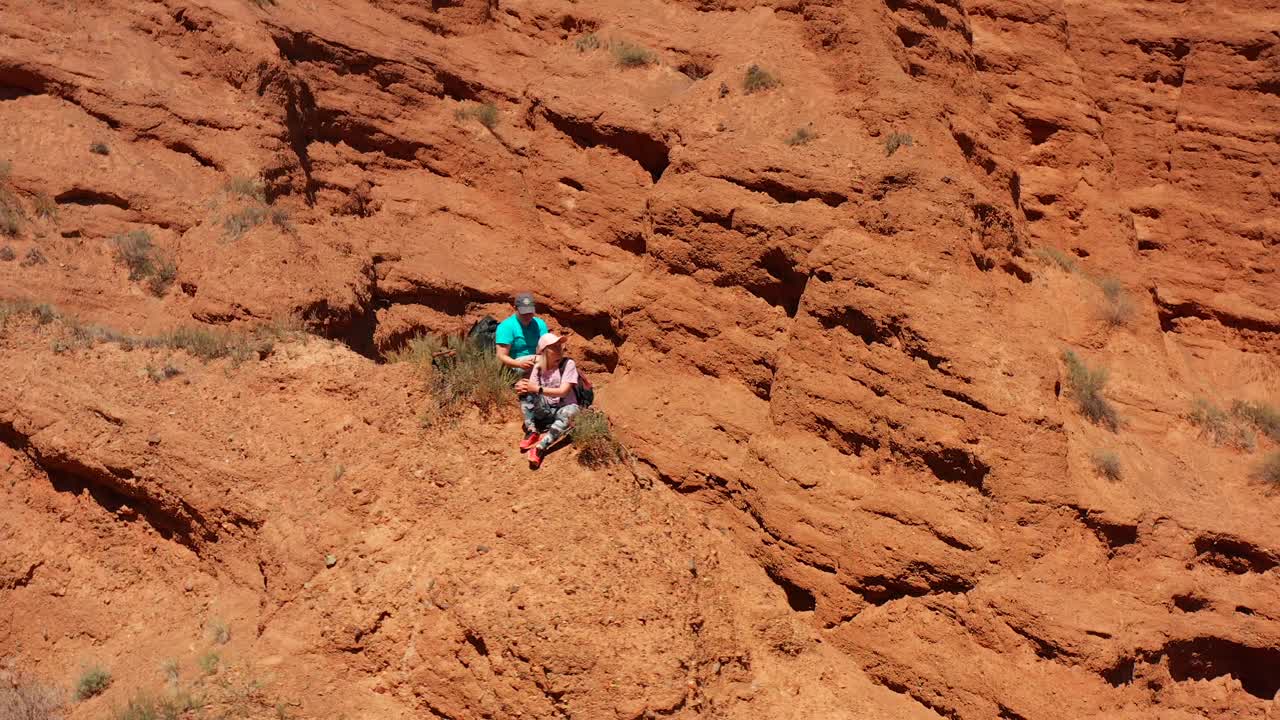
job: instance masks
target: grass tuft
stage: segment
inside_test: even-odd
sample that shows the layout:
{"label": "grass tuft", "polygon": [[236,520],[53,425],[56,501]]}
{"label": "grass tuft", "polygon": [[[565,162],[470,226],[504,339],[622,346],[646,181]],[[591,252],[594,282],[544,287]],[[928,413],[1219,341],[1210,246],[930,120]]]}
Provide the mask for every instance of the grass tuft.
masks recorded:
{"label": "grass tuft", "polygon": [[1280,442],[1280,412],[1272,405],[1263,402],[1237,400],[1233,403],[1232,414],[1244,421],[1251,424],[1274,441]]}
{"label": "grass tuft", "polygon": [[1108,450],[1097,450],[1092,455],[1092,460],[1095,470],[1101,475],[1112,481],[1118,481],[1122,476],[1122,469],[1119,457],[1114,451]]}
{"label": "grass tuft", "polygon": [[900,147],[912,147],[914,142],[913,137],[909,134],[896,132],[892,132],[884,141],[884,146],[887,157],[892,156]]}
{"label": "grass tuft", "polygon": [[598,49],[601,45],[599,38],[595,33],[587,33],[578,37],[575,41],[574,45],[578,52],[585,52]]}
{"label": "grass tuft", "polygon": [[1123,285],[1118,279],[1111,277],[1102,277],[1096,281],[1104,296],[1104,303],[1102,311],[1103,318],[1109,326],[1114,327],[1125,325],[1132,319],[1135,309]]}
{"label": "grass tuft", "polygon": [[233,176],[224,183],[224,190],[229,194],[255,200],[261,203],[267,202],[264,184],[260,178],[247,176]]}
{"label": "grass tuft", "polygon": [[130,698],[124,707],[115,707],[111,714],[111,720],[180,720],[188,711],[200,709],[202,703],[187,692],[178,692],[162,697],[157,697],[149,693],[141,692]]}
{"label": "grass tuft", "polygon": [[220,619],[212,619],[208,625],[208,631],[211,639],[215,644],[224,645],[231,640],[231,631],[229,625],[224,621]]}
{"label": "grass tuft", "polygon": [[54,307],[46,303],[37,303],[27,300],[14,300],[12,301],[0,301],[0,329],[3,329],[11,317],[26,315],[31,317],[40,325],[47,325],[58,318],[58,313]]}
{"label": "grass tuft", "polygon": [[99,155],[106,156],[110,154],[110,149],[104,142],[93,142],[89,148],[92,153]]}
{"label": "grass tuft", "polygon": [[1280,490],[1280,450],[1276,450],[1268,454],[1258,466],[1254,470],[1253,476],[1260,481],[1268,485],[1271,490]]}
{"label": "grass tuft", "polygon": [[197,662],[202,672],[207,675],[212,674],[217,671],[221,661],[219,653],[213,650],[210,650],[200,655]]}
{"label": "grass tuft", "polygon": [[100,666],[94,665],[84,669],[75,683],[75,700],[84,700],[95,696],[106,690],[112,682],[112,676],[108,671]]}
{"label": "grass tuft", "polygon": [[474,119],[489,130],[496,128],[500,118],[499,109],[492,103],[474,103],[456,111],[455,116],[458,121],[463,122]]}
{"label": "grass tuft", "polygon": [[1067,273],[1073,273],[1078,269],[1078,264],[1076,260],[1057,248],[1045,246],[1041,247],[1035,249],[1034,254],[1043,261],[1056,266],[1063,271]]}
{"label": "grass tuft", "polygon": [[626,454],[625,449],[612,434],[610,423],[604,412],[590,407],[578,414],[570,431],[570,437],[573,443],[579,450],[578,461],[589,467],[596,468],[614,464],[625,460]]}
{"label": "grass tuft", "polygon": [[9,262],[16,259],[16,254],[12,246],[6,244],[2,247],[0,247],[0,261]]}
{"label": "grass tuft", "polygon": [[437,336],[427,335],[418,335],[411,338],[400,348],[386,354],[386,358],[389,362],[398,363],[409,363],[427,374],[431,371],[436,354],[445,349],[445,345]]}
{"label": "grass tuft", "polygon": [[756,64],[752,64],[748,68],[745,73],[742,85],[745,92],[749,94],[771,89],[780,85],[781,81],[776,77],[763,68]]}
{"label": "grass tuft", "polygon": [[631,68],[643,66],[654,62],[656,59],[653,53],[645,47],[620,41],[612,44],[611,49],[618,67]]}
{"label": "grass tuft", "polygon": [[1102,394],[1107,380],[1108,374],[1105,368],[1091,368],[1070,349],[1063,351],[1062,357],[1067,367],[1068,374],[1067,381],[1077,405],[1082,414],[1091,421],[1114,431],[1120,426],[1118,416],[1115,410]]}
{"label": "grass tuft", "polygon": [[[470,407],[476,407],[482,415],[489,415],[501,407],[509,405],[513,396],[512,385],[519,376],[518,372],[505,366],[499,361],[491,348],[483,347],[464,338],[454,336],[443,343],[442,351],[448,352],[433,358],[427,380],[431,396],[430,403],[423,413],[422,421],[424,426],[432,426],[443,421],[455,421]],[[418,363],[422,364],[422,345],[416,356]]]}
{"label": "grass tuft", "polygon": [[799,127],[783,142],[790,146],[803,145],[817,138],[817,133],[807,127]]}
{"label": "grass tuft", "polygon": [[1192,423],[1199,427],[1201,437],[1207,437],[1216,445],[1224,445],[1248,451],[1254,450],[1255,440],[1253,431],[1243,424],[1237,415],[1225,411],[1206,399],[1198,398],[1193,401],[1189,418]]}

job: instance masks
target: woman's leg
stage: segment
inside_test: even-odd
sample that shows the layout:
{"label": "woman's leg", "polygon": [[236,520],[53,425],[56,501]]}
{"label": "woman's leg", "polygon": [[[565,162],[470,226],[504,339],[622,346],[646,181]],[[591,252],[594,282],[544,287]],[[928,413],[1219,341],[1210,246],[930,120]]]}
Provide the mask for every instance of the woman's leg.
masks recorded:
{"label": "woman's leg", "polygon": [[520,397],[520,406],[524,420],[524,428],[528,433],[540,432],[540,427],[553,419],[551,410],[544,397],[535,393],[528,393]]}
{"label": "woman's leg", "polygon": [[545,450],[558,441],[571,426],[574,418],[579,413],[579,407],[576,403],[556,409],[554,419],[538,445],[540,450]]}

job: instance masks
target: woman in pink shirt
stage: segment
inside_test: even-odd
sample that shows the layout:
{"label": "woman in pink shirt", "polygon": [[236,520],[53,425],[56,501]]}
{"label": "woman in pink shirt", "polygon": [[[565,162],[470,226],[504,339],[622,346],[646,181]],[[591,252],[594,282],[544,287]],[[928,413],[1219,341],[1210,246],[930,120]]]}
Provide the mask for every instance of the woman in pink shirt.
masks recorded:
{"label": "woman in pink shirt", "polygon": [[520,380],[514,388],[521,394],[520,403],[528,436],[520,443],[520,449],[526,452],[531,468],[539,467],[547,450],[567,432],[579,410],[576,392],[578,374],[574,361],[564,356],[565,340],[551,332],[540,337],[537,346],[537,359],[528,378]]}

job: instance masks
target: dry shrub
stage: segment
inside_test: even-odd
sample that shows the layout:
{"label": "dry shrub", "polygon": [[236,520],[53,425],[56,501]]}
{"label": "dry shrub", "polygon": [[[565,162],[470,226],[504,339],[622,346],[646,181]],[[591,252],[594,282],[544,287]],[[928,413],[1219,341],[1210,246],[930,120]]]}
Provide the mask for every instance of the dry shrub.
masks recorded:
{"label": "dry shrub", "polygon": [[1280,442],[1280,412],[1272,404],[1254,401],[1242,401],[1238,400],[1233,403],[1232,413],[1243,421],[1250,423],[1260,431],[1275,441]]}
{"label": "dry shrub", "polygon": [[785,141],[786,145],[793,146],[806,144],[817,137],[817,133],[806,127],[802,127],[796,129]]}
{"label": "dry shrub", "polygon": [[135,230],[114,237],[112,241],[117,259],[128,268],[130,281],[146,280],[149,290],[155,295],[162,296],[176,278],[177,269],[172,257],[156,248],[149,233],[144,230]]}
{"label": "dry shrub", "polygon": [[1254,433],[1244,425],[1236,414],[1226,412],[1207,399],[1198,398],[1193,402],[1189,420],[1200,429],[1200,436],[1209,438],[1215,445],[1224,445],[1251,451],[1255,445]]}
{"label": "dry shrub", "polygon": [[578,37],[575,41],[575,46],[578,52],[583,52],[598,49],[601,44],[596,34],[592,33],[587,33]]}
{"label": "dry shrub", "polygon": [[597,409],[589,408],[580,412],[575,419],[570,434],[571,441],[579,450],[578,461],[589,467],[602,467],[620,462],[625,459],[625,449],[612,434],[610,423],[605,413]]}
{"label": "dry shrub", "polygon": [[1272,490],[1280,490],[1280,450],[1272,452],[1266,456],[1260,464],[1255,468],[1254,473],[1255,478],[1264,483]]}
{"label": "dry shrub", "polygon": [[0,720],[55,720],[63,717],[64,699],[62,692],[53,687],[45,685],[25,676],[0,674]]}
{"label": "dry shrub", "polygon": [[224,190],[229,194],[246,198],[266,204],[265,186],[260,178],[245,176],[233,176],[224,183]]}
{"label": "dry shrub", "polygon": [[498,360],[493,348],[456,336],[445,341],[443,350],[448,352],[434,358],[428,378],[431,401],[423,416],[423,425],[429,426],[448,420],[456,420],[470,407],[475,407],[484,415],[489,415],[500,408],[511,404],[513,383],[519,376],[518,371],[507,367]]}
{"label": "dry shrub", "polygon": [[1122,476],[1122,469],[1119,457],[1114,451],[1108,450],[1097,450],[1092,455],[1092,461],[1095,469],[1101,475],[1113,481],[1118,481]]}
{"label": "dry shrub", "polygon": [[8,262],[16,259],[16,254],[12,246],[6,244],[2,247],[0,247],[0,261]]}
{"label": "dry shrub", "polygon": [[459,109],[454,116],[461,122],[473,119],[491,131],[498,125],[500,117],[499,111],[494,103],[473,103],[467,107]]}
{"label": "dry shrub", "polygon": [[90,145],[90,152],[104,156],[110,155],[110,149],[104,142],[95,142]]}
{"label": "dry shrub", "polygon": [[1078,267],[1077,261],[1056,248],[1046,246],[1034,249],[1034,254],[1040,259],[1057,267],[1067,273],[1074,273]]}
{"label": "dry shrub", "polygon": [[1083,415],[1091,421],[1114,431],[1120,426],[1118,416],[1115,410],[1103,395],[1108,374],[1105,368],[1091,368],[1071,350],[1064,350],[1062,357],[1067,367],[1068,373],[1067,381],[1078,407]]}
{"label": "dry shrub", "polygon": [[914,142],[913,137],[909,134],[893,132],[885,140],[884,145],[886,153],[886,157],[892,156],[900,147],[912,147]]}
{"label": "dry shrub", "polygon": [[756,64],[752,64],[748,68],[745,73],[743,81],[743,89],[747,94],[763,91],[774,88],[781,84],[780,80],[763,68]]}
{"label": "dry shrub", "polygon": [[386,361],[396,363],[409,363],[426,373],[430,372],[436,355],[445,350],[445,345],[437,336],[427,335],[418,335],[411,338],[400,348],[386,354]]}
{"label": "dry shrub", "polygon": [[610,47],[618,66],[626,68],[646,65],[656,61],[653,53],[644,47],[625,42],[616,42]]}

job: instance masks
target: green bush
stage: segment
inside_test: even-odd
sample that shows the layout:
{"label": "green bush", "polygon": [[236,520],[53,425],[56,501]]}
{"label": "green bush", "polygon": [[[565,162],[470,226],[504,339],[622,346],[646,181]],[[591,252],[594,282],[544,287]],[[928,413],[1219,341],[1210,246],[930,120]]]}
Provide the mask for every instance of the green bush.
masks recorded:
{"label": "green bush", "polygon": [[1098,473],[1112,481],[1116,481],[1120,479],[1122,475],[1122,469],[1119,457],[1114,451],[1106,450],[1097,450],[1092,455],[1092,461],[1095,469]]}
{"label": "green bush", "polygon": [[1233,404],[1232,413],[1242,420],[1250,423],[1259,430],[1275,441],[1280,442],[1280,412],[1273,406],[1267,403],[1237,400]]}
{"label": "green bush", "polygon": [[110,149],[104,142],[95,142],[90,145],[90,152],[104,156],[110,155]]}
{"label": "green bush", "polygon": [[785,141],[786,145],[793,146],[806,144],[817,137],[817,133],[806,127],[799,127]]}
{"label": "green bush", "polygon": [[485,416],[502,407],[509,406],[514,397],[512,385],[519,377],[519,372],[502,364],[497,358],[492,348],[484,348],[464,338],[450,337],[442,348],[449,353],[435,358],[428,380],[431,400],[423,416],[423,425],[430,426],[445,420],[457,420],[468,407],[475,407]]}
{"label": "green bush", "polygon": [[743,81],[743,88],[745,92],[749,94],[774,88],[781,84],[781,81],[769,72],[758,65],[753,64],[746,70]]}
{"label": "green bush", "polygon": [[597,49],[602,45],[595,33],[587,33],[578,37],[575,41],[575,46],[579,53]]}
{"label": "green bush", "polygon": [[498,124],[500,117],[498,108],[492,103],[472,103],[466,107],[458,109],[455,114],[456,119],[463,122],[473,119],[492,131]]}
{"label": "green bush", "polygon": [[1037,257],[1046,262],[1055,265],[1066,273],[1074,273],[1078,267],[1077,261],[1056,248],[1046,246],[1037,248],[1034,253]]}
{"label": "green bush", "polygon": [[1068,371],[1067,381],[1078,407],[1083,415],[1093,422],[1106,427],[1114,431],[1118,428],[1119,422],[1117,413],[1103,395],[1108,375],[1105,368],[1092,369],[1070,349],[1064,350],[1062,356]]}
{"label": "green bush", "polygon": [[900,147],[912,147],[914,141],[912,135],[903,133],[891,132],[884,142],[886,157],[892,156]]}
{"label": "green bush", "polygon": [[653,53],[644,47],[624,42],[615,42],[611,48],[616,63],[621,67],[626,68],[637,67],[649,64],[655,61]]}
{"label": "green bush", "polygon": [[590,408],[580,412],[575,419],[570,435],[572,442],[579,450],[579,462],[590,467],[601,467],[623,461],[626,456],[625,449],[613,436],[608,418],[601,410]]}
{"label": "green bush", "polygon": [[112,676],[108,671],[100,666],[95,665],[84,669],[75,684],[76,688],[75,694],[76,700],[82,700],[96,696],[106,690],[112,682]]}

